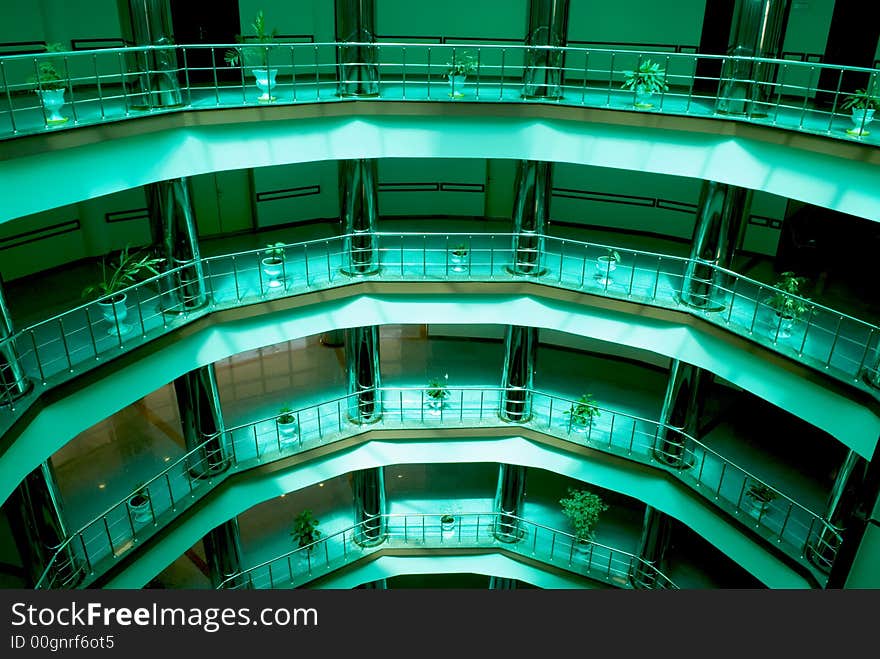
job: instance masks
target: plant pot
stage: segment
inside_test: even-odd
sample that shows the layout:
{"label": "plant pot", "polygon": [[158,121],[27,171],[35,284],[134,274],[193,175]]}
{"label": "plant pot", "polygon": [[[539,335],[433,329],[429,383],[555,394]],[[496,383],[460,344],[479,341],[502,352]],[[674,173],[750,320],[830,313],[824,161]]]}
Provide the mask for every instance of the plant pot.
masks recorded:
{"label": "plant pot", "polygon": [[450,256],[450,260],[452,264],[452,271],[457,272],[462,272],[466,270],[466,265],[468,257],[467,252],[461,254],[457,254],[453,251]]}
{"label": "plant pot", "polygon": [[131,513],[132,521],[135,523],[140,524],[152,522],[152,514],[149,496],[141,494],[137,494],[129,498],[127,505]]}
{"label": "plant pot", "polygon": [[755,519],[759,520],[765,517],[770,505],[769,501],[754,497],[748,496],[749,504],[748,514]]}
{"label": "plant pot", "polygon": [[571,431],[576,433],[580,433],[582,434],[588,432],[590,425],[589,420],[576,417],[571,418]]}
{"label": "plant pot", "polygon": [[604,286],[612,283],[612,279],[609,274],[616,269],[617,264],[617,260],[610,256],[601,256],[597,258],[596,268],[599,274],[597,275],[598,282]]}
{"label": "plant pot", "polygon": [[654,107],[652,100],[653,92],[646,91],[645,87],[641,85],[637,85],[635,89],[635,96],[634,107],[641,109],[650,109]]}
{"label": "plant pot", "polygon": [[276,421],[282,443],[290,442],[296,438],[298,427],[296,420],[288,422]]}
{"label": "plant pot", "polygon": [[791,337],[793,325],[795,320],[793,316],[783,316],[778,310],[775,314],[775,322],[771,330],[771,337],[775,338],[786,339]]}
{"label": "plant pot", "polygon": [[96,303],[102,313],[104,320],[111,324],[106,334],[122,336],[127,334],[132,331],[132,326],[124,322],[127,317],[127,295],[123,293],[113,295]]}
{"label": "plant pot", "polygon": [[846,131],[849,135],[865,136],[870,134],[866,127],[872,122],[875,110],[873,108],[865,109],[859,109],[853,108],[851,112],[851,120],[853,124],[853,128]]}
{"label": "plant pot", "polygon": [[276,81],[277,69],[254,68],[252,72],[255,78],[256,85],[262,94],[256,98],[259,103],[270,103],[278,100],[271,92],[276,86]]}
{"label": "plant pot", "polygon": [[261,260],[262,270],[267,279],[267,286],[271,289],[282,287],[282,277],[284,270],[283,263],[283,259],[276,257],[266,257]]}
{"label": "plant pot", "polygon": [[445,400],[448,396],[448,392],[444,394],[440,396],[431,396],[426,393],[426,406],[432,414],[440,414]]}
{"label": "plant pot", "polygon": [[450,88],[449,97],[458,98],[465,96],[463,91],[466,80],[466,75],[447,75]]}
{"label": "plant pot", "polygon": [[448,515],[443,515],[440,519],[441,527],[442,531],[446,532],[454,530],[455,519],[452,515]]}
{"label": "plant pot", "polygon": [[64,123],[68,121],[68,117],[64,117],[59,113],[65,102],[64,97],[65,91],[64,87],[59,89],[48,89],[38,90],[37,92],[41,99],[44,108],[46,112],[46,123],[52,125]]}

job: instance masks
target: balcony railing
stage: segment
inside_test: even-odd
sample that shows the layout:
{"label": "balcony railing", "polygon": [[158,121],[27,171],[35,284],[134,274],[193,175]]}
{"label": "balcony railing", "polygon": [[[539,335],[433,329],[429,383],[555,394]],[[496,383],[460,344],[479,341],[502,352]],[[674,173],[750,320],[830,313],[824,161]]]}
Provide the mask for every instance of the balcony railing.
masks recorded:
{"label": "balcony railing", "polygon": [[456,513],[452,522],[444,523],[442,514],[411,514],[384,514],[337,532],[230,576],[217,587],[223,589],[257,589],[296,588],[364,557],[385,549],[410,548],[454,549],[461,548],[494,548],[523,556],[622,588],[677,589],[677,585],[652,564],[629,552],[591,541],[581,542],[574,535],[545,526],[514,515],[491,513]]}
{"label": "balcony railing", "polygon": [[[349,235],[285,245],[283,261],[274,267],[263,264],[264,250],[252,250],[201,259],[204,281],[192,283],[193,265],[183,265],[124,290],[127,299],[123,306],[90,302],[20,330],[0,343],[0,355],[15,355],[23,373],[38,384],[34,391],[16,400],[14,386],[0,387],[0,430],[5,430],[41,390],[69,379],[150,340],[214,311],[335,287],[366,279],[385,281],[530,281],[554,287],[687,312],[877,397],[880,389],[880,327],[805,298],[788,294],[757,280],[700,262],[701,295],[713,302],[712,312],[683,303],[681,293],[686,277],[693,276],[695,262],[686,258],[614,247],[621,257],[611,271],[598,259],[608,253],[608,245],[544,236],[527,250],[514,234],[441,234],[377,233],[370,244],[371,274],[357,275]],[[776,313],[770,301],[779,294],[801,302],[805,312],[787,324]],[[0,360],[0,384],[15,382],[11,359]],[[464,245],[464,257],[454,254],[459,245]],[[518,275],[517,268],[532,273]]]}
{"label": "balcony railing", "polygon": [[[841,542],[841,533],[821,516],[682,431],[648,419],[600,407],[598,417],[582,424],[571,412],[577,401],[535,390],[463,387],[446,389],[446,396],[431,397],[431,387],[381,388],[334,399],[294,411],[295,425],[279,426],[278,415],[225,430],[184,455],[139,488],[150,502],[147,510],[135,512],[130,503],[131,494],[70,535],[56,552],[37,587],[42,588],[66,588],[88,583],[111,567],[116,561],[209,492],[229,475],[373,430],[457,428],[525,428],[581,446],[665,470],[701,496],[810,569],[820,582],[834,561]],[[509,421],[511,408],[517,421]]]}
{"label": "balcony railing", "polygon": [[[0,136],[8,137],[145,116],[151,113],[213,108],[340,101],[351,97],[346,90],[362,88],[375,100],[506,103],[537,102],[734,120],[873,144],[879,141],[866,130],[868,114],[853,115],[845,107],[847,90],[873,87],[878,70],[798,61],[656,51],[619,50],[600,48],[478,44],[335,43],[271,43],[257,46],[266,58],[261,68],[272,73],[258,90],[253,66],[229,66],[224,62],[226,51],[241,44],[188,45],[106,49],[32,55],[14,55],[0,58]],[[666,89],[645,100],[636,90],[622,88],[627,74],[649,60],[664,69]],[[447,79],[448,64],[468,53],[476,65],[465,81]],[[56,84],[28,82],[48,60],[54,63],[60,82]],[[63,86],[65,106],[59,112],[40,97]],[[349,52],[358,52],[371,61],[347,62]],[[561,68],[546,66],[549,61],[561,62]]]}

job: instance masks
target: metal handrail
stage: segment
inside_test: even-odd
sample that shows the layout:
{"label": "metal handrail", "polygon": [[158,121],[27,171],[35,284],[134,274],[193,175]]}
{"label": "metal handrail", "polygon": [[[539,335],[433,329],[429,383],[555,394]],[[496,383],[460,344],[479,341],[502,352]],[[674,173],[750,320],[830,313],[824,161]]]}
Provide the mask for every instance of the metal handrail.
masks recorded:
{"label": "metal handrail", "polygon": [[[553,99],[556,104],[609,107],[610,96],[605,103],[588,102],[584,94],[588,80],[601,86],[617,79],[628,70],[614,67],[615,58],[639,61],[652,57],[666,64],[666,80],[673,88],[662,97],[687,97],[688,107],[683,113],[691,114],[690,106],[693,99],[723,99],[722,93],[703,93],[693,89],[696,80],[743,84],[760,84],[768,90],[766,100],[745,99],[773,108],[775,116],[772,125],[789,130],[830,135],[833,126],[813,128],[803,125],[808,111],[831,117],[845,115],[838,112],[844,74],[876,77],[878,69],[760,57],[572,46],[545,46],[517,44],[432,44],[406,42],[328,42],[308,43],[275,42],[249,46],[261,48],[268,55],[278,53],[274,68],[294,73],[292,83],[272,83],[278,86],[293,85],[296,104],[296,90],[327,84],[321,77],[323,71],[327,77],[345,64],[341,62],[322,62],[320,52],[334,53],[341,48],[359,47],[375,49],[376,53],[402,53],[400,60],[375,62],[378,70],[403,67],[402,81],[393,74],[380,75],[376,85],[387,87],[388,83],[420,84],[420,77],[445,69],[445,61],[431,61],[430,54],[434,51],[454,56],[455,52],[476,50],[487,57],[477,57],[476,77],[491,85],[494,76],[500,77],[503,88],[505,79],[521,74],[527,65],[508,62],[515,53],[556,52],[569,57],[567,61],[584,60],[584,65],[561,67],[571,77],[570,84],[559,83],[580,95],[580,100]],[[129,108],[129,96],[145,95],[151,97],[158,92],[149,86],[137,92],[113,93],[112,85],[126,85],[130,79],[155,74],[185,74],[186,84],[179,86],[181,90],[215,89],[217,105],[252,106],[245,94],[221,103],[219,89],[245,89],[244,66],[240,82],[221,84],[215,74],[213,86],[190,85],[191,73],[200,70],[217,71],[224,67],[217,57],[228,49],[246,47],[241,44],[170,44],[165,46],[122,47],[53,53],[23,54],[0,57],[0,88],[6,90],[5,106],[0,111],[9,115],[11,126],[8,136],[43,131],[47,125],[39,124],[29,128],[17,123],[14,115],[32,111],[47,119],[39,104],[16,108],[10,93],[23,90],[42,89],[40,85],[11,81],[12,75],[7,69],[28,69],[27,64],[49,59],[63,60],[65,88],[81,92],[88,86],[97,86],[97,98],[73,98],[68,102],[72,107],[97,100],[101,115],[97,122],[139,116]],[[722,72],[717,77],[697,76],[695,66],[698,61],[757,64],[778,68],[781,73],[772,80],[764,81],[730,77]],[[165,69],[151,69],[149,53],[182,53],[182,62]],[[817,92],[833,94],[834,100],[831,112],[807,107],[807,100]],[[209,50],[213,56],[210,68],[190,66],[186,53]],[[838,82],[836,89],[819,89],[817,74],[823,71],[836,71]],[[150,109],[171,112],[185,111],[195,106],[187,101],[180,106],[149,105]],[[96,122],[74,110],[74,120],[65,126],[87,125]],[[428,63],[407,62],[407,52],[428,53]],[[790,124],[778,121],[780,108],[798,113]],[[715,118],[752,122],[756,120],[749,112],[739,116],[724,115]],[[807,72],[810,81],[785,79],[789,72]],[[608,58],[608,69],[588,65],[591,59]],[[791,105],[782,103],[783,94],[793,98],[804,96],[804,102]],[[656,111],[669,114],[683,114],[661,102]],[[485,61],[490,53],[501,53],[501,66]],[[669,67],[681,63],[692,65],[683,73],[671,72]],[[125,106],[118,117],[115,108],[107,106],[108,101],[120,101]],[[334,96],[318,95],[317,101],[339,100]],[[309,56],[296,58],[296,52],[307,52]],[[461,100],[481,102],[478,93],[475,98]],[[84,73],[73,70],[78,66],[89,71]],[[99,60],[108,71],[99,70]],[[292,101],[278,100],[279,105]],[[505,102],[520,102],[511,98]]]}
{"label": "metal handrail", "polygon": [[[552,547],[556,545],[555,537],[560,537],[568,541],[571,547],[582,544],[591,556],[596,549],[608,551],[609,557],[617,554],[626,558],[631,569],[634,563],[653,574],[652,583],[659,583],[661,588],[679,588],[673,581],[652,563],[633,553],[590,540],[583,541],[573,534],[544,525],[513,514],[494,512],[454,512],[461,530],[465,518],[477,518],[479,530],[479,521],[486,517],[498,524],[500,518],[504,526],[515,526],[519,523],[537,530],[543,530],[551,534],[553,538]],[[384,513],[323,537],[313,542],[284,553],[243,570],[227,577],[217,585],[215,589],[240,588],[245,579],[249,585],[254,583],[249,577],[255,572],[270,567],[273,563],[286,560],[298,555],[311,554],[315,549],[340,537],[344,538],[348,535],[355,536],[357,531],[361,531],[378,522],[380,527],[387,527],[389,522],[400,519],[406,521],[410,518],[425,520],[439,518],[443,517],[445,513]],[[383,536],[383,542],[393,535],[386,530]],[[372,548],[381,549],[381,542]],[[536,555],[534,548],[529,555]]]}
{"label": "metal handrail", "polygon": [[[75,367],[90,366],[102,355],[111,351],[110,346],[101,351],[94,335],[102,320],[91,321],[98,301],[84,303],[18,330],[1,341],[0,346],[32,346],[23,354],[33,354],[33,368],[45,385],[50,378],[67,378]],[[727,269],[709,265],[713,270],[735,279],[734,290],[724,292],[736,298],[738,285],[741,298],[754,303],[754,316],[750,327],[743,326],[744,334],[757,341],[753,333],[755,319],[763,303],[760,299],[742,298],[742,283],[770,295],[779,294],[801,301],[810,311],[811,316],[824,313],[837,322],[831,350],[821,366],[822,370],[850,383],[871,388],[861,383],[862,370],[874,368],[866,365],[874,337],[880,338],[880,326],[860,319],[799,295],[787,293],[773,286]],[[707,264],[683,257],[552,236],[543,236],[545,244],[539,247],[539,257],[546,260],[563,256],[566,249],[583,259],[582,273],[586,265],[589,252],[600,252],[610,248],[627,255],[633,264],[633,276],[638,259],[656,261],[658,269],[655,278],[659,281],[661,263],[678,265],[683,269],[692,263]],[[376,251],[393,254],[397,248],[382,246],[383,242],[395,239],[402,240],[420,238],[425,242],[420,248],[425,254],[442,252],[451,241],[491,240],[493,245],[489,249],[474,247],[474,253],[509,251],[494,246],[496,241],[515,240],[517,233],[471,233],[378,232],[374,234],[379,244]],[[861,363],[848,371],[839,366],[831,366],[831,359],[838,344],[837,337],[843,336],[844,323],[856,326],[867,338],[857,342],[858,349],[862,351]],[[151,292],[164,280],[169,280],[193,267],[193,262],[181,265],[119,291],[135,298],[142,331],[141,338],[147,337],[140,297],[141,291],[156,298]],[[344,235],[285,244],[285,252],[301,253],[308,271],[310,254],[323,247],[327,253],[327,269],[330,274],[330,244],[337,246],[337,254],[342,254],[345,243],[356,234]],[[80,360],[74,359],[68,346],[64,326],[66,320],[69,326],[75,325],[74,319],[84,314],[93,349]],[[61,337],[49,340],[63,343],[64,355],[60,362],[68,367],[62,372],[49,374],[49,364],[42,361],[39,348],[49,344],[38,345],[36,335],[42,331],[56,337],[60,328]],[[642,303],[684,311],[728,328],[736,328],[737,324],[723,314],[709,314],[682,304],[679,300],[666,300],[656,295],[638,300]],[[258,256],[266,251],[264,247],[201,258],[200,264],[207,273],[226,261],[231,262],[235,276],[236,259],[245,260],[254,259],[253,266],[259,262]],[[795,354],[774,341],[758,342],[765,347],[769,347],[809,365],[811,356],[804,351],[809,325],[801,347]],[[175,327],[194,320],[218,307],[213,301],[210,307],[188,311],[171,324]],[[590,289],[591,293],[615,298],[632,299],[631,290],[623,293],[607,286]],[[538,282],[567,289],[581,289],[584,285],[572,285],[563,279],[561,269],[559,280],[545,277],[533,278]],[[394,280],[421,279],[406,270],[402,261],[399,272],[389,270],[379,276]],[[111,350],[117,354],[133,344],[119,335]],[[327,283],[307,281],[306,288],[310,290],[334,287],[328,276]],[[475,281],[482,281],[487,277],[468,271],[464,276]],[[298,289],[286,289],[272,293],[292,295],[302,292]],[[237,297],[236,301],[225,306],[251,303],[249,298]],[[0,399],[5,398],[7,403],[14,403],[9,392],[0,390]],[[16,407],[11,404],[7,409],[15,415]],[[213,278],[209,273],[205,278],[213,285]],[[163,320],[163,330],[170,324]],[[428,245],[428,241],[442,243]],[[549,246],[555,247],[559,251],[552,251]],[[400,249],[412,251],[410,247]]]}
{"label": "metal handrail", "polygon": [[[322,441],[329,428],[338,427],[334,442],[361,433],[365,426],[342,424],[342,410],[358,409],[361,392],[337,397],[290,412],[297,419],[296,442],[284,446],[276,422],[281,413],[231,427],[211,436],[136,489],[150,493],[167,491],[170,498],[169,510],[175,512],[183,500],[194,500],[196,488],[204,482],[192,474],[192,470],[206,461],[200,455],[207,454],[218,441],[222,442],[225,457],[233,468],[211,477],[209,490],[232,473],[271,461],[277,460],[310,449],[304,446],[302,427],[311,412],[316,412],[318,442]],[[756,526],[764,529],[781,545],[788,545],[783,536],[795,509],[811,521],[803,542],[793,548],[801,557],[815,539],[835,552],[841,541],[840,530],[822,517],[677,428],[639,416],[600,407],[613,421],[608,447],[587,435],[585,443],[592,448],[638,461],[633,452],[637,422],[655,429],[647,434],[655,447],[662,433],[671,433],[686,440],[682,445],[691,445],[703,451],[699,475],[694,479],[680,466],[670,466],[652,459],[640,461],[665,469],[711,500],[718,502],[725,473],[740,474],[742,482],[738,501],[730,500],[727,505],[735,513],[741,511],[746,484],[758,484],[770,489],[785,503],[785,521],[778,532],[769,530],[767,517],[757,519]],[[100,556],[90,555],[87,546],[95,528],[100,529],[99,536],[107,536],[99,544],[100,548],[116,553],[110,519],[124,510],[125,531],[121,539],[130,550],[140,534],[127,503],[134,491],[69,535],[56,550],[38,583],[37,588],[53,587],[56,572],[64,579],[63,569],[80,554],[79,560],[92,573]],[[531,389],[520,389],[496,387],[447,387],[448,391],[460,393],[461,406],[459,417],[452,413],[429,419],[430,423],[466,424],[474,420],[472,415],[465,416],[465,393],[480,393],[478,421],[483,422],[497,401],[502,401],[505,393],[527,391],[533,398],[546,397],[551,401],[546,426],[525,422],[509,422],[493,416],[501,427],[508,425],[528,427],[552,436],[561,436],[553,431],[553,406],[561,416],[579,401]],[[427,392],[435,387],[381,387],[370,391],[375,399],[391,401],[396,393],[401,406],[399,423],[404,427],[425,427],[424,409]],[[701,488],[707,455],[715,456],[723,467],[714,493]],[[627,450],[616,449],[612,444],[615,418],[632,421],[632,436]],[[405,416],[404,393],[420,394],[408,410],[422,409],[421,418],[408,421]],[[271,423],[274,428],[261,453],[258,426]],[[182,494],[175,499],[173,480],[179,470],[183,478]],[[158,524],[157,518],[168,511],[157,511],[151,504],[149,530]],[[335,411],[335,415],[325,416],[325,431],[321,426],[321,409]],[[393,422],[397,421],[393,411],[385,410],[385,415]],[[254,454],[244,452],[248,449],[253,434]],[[240,432],[248,440],[236,442],[236,434]],[[572,429],[570,424],[564,439],[572,439]],[[697,457],[697,451],[689,448],[689,457]],[[489,405],[485,405],[486,393],[492,394]]]}

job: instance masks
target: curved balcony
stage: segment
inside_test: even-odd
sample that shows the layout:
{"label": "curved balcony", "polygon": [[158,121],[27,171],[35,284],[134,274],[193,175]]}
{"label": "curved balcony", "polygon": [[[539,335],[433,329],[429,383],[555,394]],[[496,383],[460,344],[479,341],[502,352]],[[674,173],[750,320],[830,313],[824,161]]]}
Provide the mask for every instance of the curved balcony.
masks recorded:
{"label": "curved balcony", "polygon": [[[203,283],[193,282],[195,264],[181,266],[126,289],[126,305],[110,306],[92,302],[17,331],[0,345],[4,354],[16,355],[23,373],[13,373],[9,362],[0,362],[4,383],[24,376],[39,384],[21,398],[13,398],[13,388],[0,389],[0,427],[6,431],[41,392],[211,312],[350,284],[357,281],[482,282],[524,281],[689,313],[877,398],[880,393],[880,327],[736,273],[684,258],[548,236],[519,241],[515,234],[439,234],[377,233],[360,254],[369,259],[370,267],[365,269],[352,261],[352,241],[363,237],[347,235],[286,245],[282,262],[272,270],[263,264],[264,250],[252,250],[201,259]],[[787,328],[770,303],[779,296],[799,302],[806,311]],[[712,302],[711,311],[683,303],[680,292],[686,280],[698,285],[701,297]],[[622,256],[611,271],[598,259],[614,249]],[[456,256],[456,247],[463,247],[466,256]]]}
{"label": "curved balcony", "polygon": [[340,568],[388,549],[431,549],[437,552],[481,548],[524,556],[619,588],[679,589],[675,583],[652,564],[627,551],[591,541],[581,542],[572,534],[545,526],[514,515],[478,513],[457,513],[450,528],[441,523],[442,514],[384,514],[338,532],[232,575],[219,584],[220,590],[297,588]]}
{"label": "curved balcony", "polygon": [[[565,47],[478,44],[468,45],[401,43],[334,43],[260,44],[266,71],[272,72],[258,90],[252,68],[225,65],[225,52],[241,45],[227,44],[102,49],[0,57],[0,136],[11,137],[170,112],[204,109],[338,101],[366,97],[375,100],[505,103],[537,102],[738,121],[874,145],[880,144],[868,126],[867,114],[853,115],[846,107],[845,88],[870,87],[877,70],[794,61],[697,54]],[[39,101],[43,92],[51,90],[26,82],[43,61],[55,61],[66,94],[61,111]],[[622,87],[627,74],[649,61],[661,66],[665,87],[646,100],[636,90]],[[523,87],[524,73],[536,65],[539,74],[553,81],[545,95]],[[361,81],[346,79],[349,69],[370,70],[369,95],[350,95],[344,91]],[[470,55],[475,65],[465,81],[447,78],[449,64]],[[375,58],[375,62],[348,67],[338,53],[353,46]],[[705,63],[722,72],[717,78],[698,73]],[[561,69],[550,69],[548,61],[561,62]],[[819,83],[822,72],[831,83]]]}
{"label": "curved balcony", "polygon": [[[439,405],[427,387],[382,388],[330,400],[293,411],[296,422],[289,430],[278,424],[278,415],[228,429],[206,441],[145,482],[140,491],[146,493],[150,509],[136,515],[129,504],[133,492],[75,532],[59,547],[39,583],[38,588],[62,588],[86,585],[233,474],[319,448],[374,430],[420,431],[441,429],[478,430],[507,427],[515,432],[532,431],[536,436],[563,440],[563,448],[583,447],[662,470],[803,566],[816,582],[824,584],[841,542],[840,532],[816,513],[682,431],[651,420],[600,407],[600,416],[588,423],[579,423],[572,411],[577,401],[540,391],[491,387],[449,388]],[[519,407],[523,420],[512,422],[499,414],[505,400],[528,401]],[[769,493],[765,498],[755,496],[758,491]]]}

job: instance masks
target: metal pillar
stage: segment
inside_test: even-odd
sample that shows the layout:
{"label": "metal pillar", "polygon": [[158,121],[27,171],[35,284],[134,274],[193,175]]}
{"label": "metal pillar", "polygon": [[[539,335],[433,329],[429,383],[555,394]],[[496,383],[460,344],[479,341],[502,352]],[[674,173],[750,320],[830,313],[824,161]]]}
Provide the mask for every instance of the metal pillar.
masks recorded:
{"label": "metal pillar", "polygon": [[188,178],[176,178],[147,185],[148,206],[154,243],[165,260],[161,267],[162,272],[175,270],[174,274],[159,279],[160,305],[163,312],[183,313],[203,307],[207,301],[205,281],[200,255],[193,203]]}
{"label": "metal pillar", "polygon": [[529,420],[532,414],[531,401],[538,344],[538,327],[508,326],[505,341],[505,358],[502,377],[502,388],[500,415],[503,420],[511,422],[524,422]]}
{"label": "metal pillar", "polygon": [[691,467],[693,463],[693,452],[686,435],[697,439],[703,403],[701,395],[708,373],[696,366],[677,360],[672,360],[667,386],[660,417],[660,424],[653,450],[654,457],[663,464],[679,469]]}
{"label": "metal pillar", "polygon": [[10,405],[16,400],[30,391],[33,385],[26,375],[21,365],[15,342],[12,320],[4,296],[2,279],[0,279],[0,405]]}
{"label": "metal pillar", "polygon": [[518,162],[515,187],[514,214],[513,264],[510,270],[513,274],[538,276],[547,270],[541,266],[545,226],[548,221],[552,191],[552,162],[525,160]]}
{"label": "metal pillar", "polygon": [[223,472],[230,467],[230,460],[225,454],[223,446],[223,423],[218,389],[213,364],[194,369],[173,381],[187,452],[193,452],[188,459],[189,474],[194,478],[207,478]]}
{"label": "metal pillar", "polygon": [[489,581],[489,589],[492,590],[498,589],[499,590],[515,590],[517,586],[517,582],[516,579],[506,578],[502,577],[490,576]]}
{"label": "metal pillar", "polygon": [[372,159],[339,160],[339,185],[341,197],[340,202],[343,230],[346,235],[343,272],[352,276],[360,276],[372,274],[379,270],[379,260],[375,245],[375,234],[378,211],[377,172],[377,161]]}
{"label": "metal pillar", "polygon": [[669,517],[651,506],[647,506],[643,520],[643,527],[637,556],[646,563],[634,562],[629,575],[630,582],[636,589],[650,589],[655,586],[657,574],[652,570],[648,569],[645,563],[649,564],[665,574],[666,568],[666,552],[669,545],[671,526]]}
{"label": "metal pillar", "polygon": [[[212,587],[216,588],[229,577],[242,572],[242,567],[239,525],[236,517],[212,529],[202,539],[209,568]],[[233,587],[239,584],[227,583],[225,587]]]}
{"label": "metal pillar", "polygon": [[830,522],[836,529],[830,529],[824,526],[819,530],[813,532],[813,536],[807,546],[807,555],[811,562],[821,569],[827,572],[831,570],[834,560],[841,545],[842,535],[849,525],[850,517],[856,508],[860,505],[864,482],[867,472],[867,462],[851,449],[839,469],[832,489],[826,502],[824,519]]}
{"label": "metal pillar", "polygon": [[174,44],[172,20],[169,0],[128,0],[129,13],[131,24],[131,38],[135,46],[168,46],[164,48],[135,53],[138,89],[128,96],[133,109],[146,109],[176,107],[184,105],[177,76],[178,68],[177,54]]}
{"label": "metal pillar", "polygon": [[[763,58],[775,59],[780,57],[791,4],[791,0],[736,0],[727,54],[732,57]],[[774,91],[778,65],[765,62],[756,62],[745,60],[725,59],[722,70],[716,107],[716,112],[737,115],[762,116],[767,114],[767,104]]]}
{"label": "metal pillar", "polygon": [[712,181],[704,181],[697,211],[689,262],[686,266],[682,284],[681,301],[686,305],[706,311],[718,311],[725,307],[728,276],[719,272],[717,268],[729,268],[747,215],[751,197],[750,190]]}
{"label": "metal pillar", "polygon": [[[56,552],[68,534],[64,518],[63,504],[50,461],[46,461],[30,473],[25,478],[10,495],[4,507],[30,588],[36,586]],[[84,560],[78,555],[76,546],[69,546],[56,560],[47,574],[45,586],[54,589],[75,588],[84,576]]]}
{"label": "metal pillar", "polygon": [[338,95],[348,97],[371,97],[378,96],[379,71],[377,50],[374,46],[366,45],[375,42],[375,29],[376,17],[375,0],[335,0],[335,33],[337,42],[347,42],[360,45],[342,45],[338,47],[337,62]]}
{"label": "metal pillar", "polygon": [[493,529],[493,535],[500,541],[510,543],[520,541],[522,534],[521,525],[519,519],[522,515],[523,500],[525,495],[526,470],[524,466],[505,464],[500,464],[498,480],[493,510],[497,515]]}
{"label": "metal pillar", "polygon": [[345,354],[348,383],[348,417],[353,423],[365,424],[374,423],[382,418],[382,404],[380,387],[378,327],[374,326],[365,326],[346,329]]}
{"label": "metal pillar", "polygon": [[[557,100],[563,97],[563,66],[564,56],[562,51],[545,48],[535,48],[526,50],[522,97],[529,98]],[[569,9],[569,0],[530,0],[526,37],[525,41],[527,46],[549,47],[561,47],[566,46]]]}
{"label": "metal pillar", "polygon": [[352,487],[354,506],[355,523],[361,525],[356,532],[355,541],[364,546],[374,546],[381,543],[385,540],[385,525],[386,499],[384,477],[384,471],[382,467],[354,471],[352,475]]}

